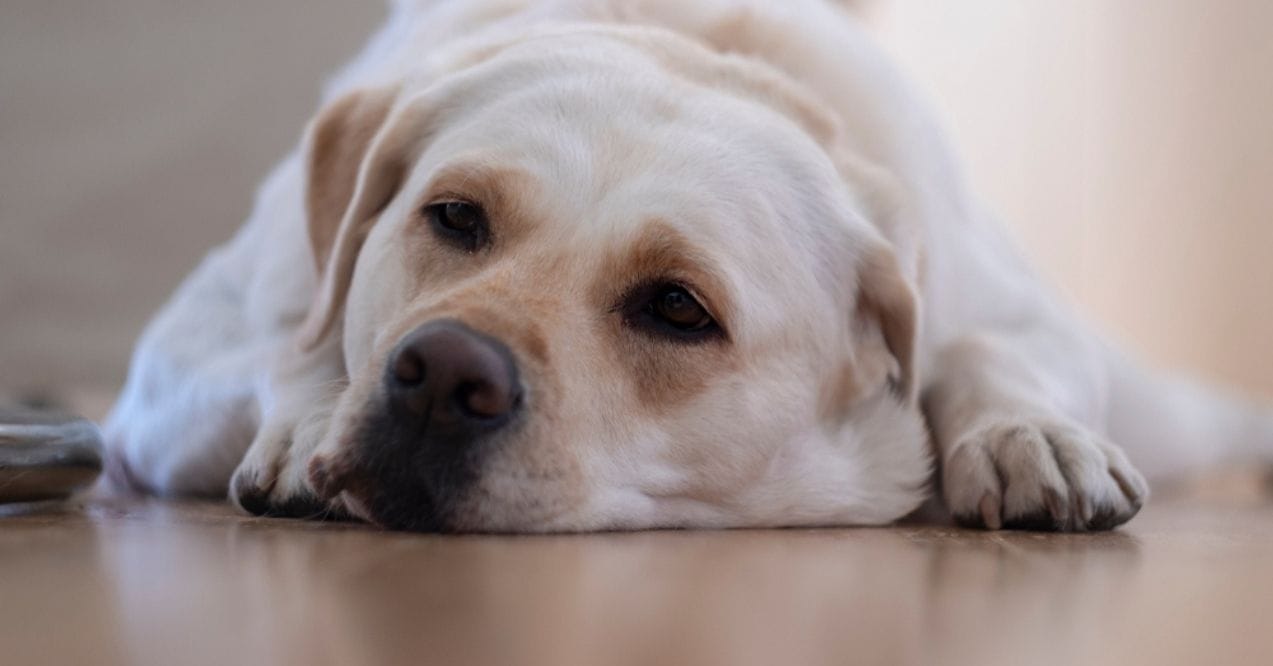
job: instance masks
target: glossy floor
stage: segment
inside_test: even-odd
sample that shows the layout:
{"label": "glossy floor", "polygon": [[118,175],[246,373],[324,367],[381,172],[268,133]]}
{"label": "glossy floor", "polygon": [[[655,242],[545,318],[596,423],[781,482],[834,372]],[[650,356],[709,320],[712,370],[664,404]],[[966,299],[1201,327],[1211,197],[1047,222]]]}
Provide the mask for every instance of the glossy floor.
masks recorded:
{"label": "glossy floor", "polygon": [[362,526],[245,518],[222,506],[111,499],[72,507],[0,507],[0,663],[11,664],[708,664],[932,663],[939,664],[1268,664],[1273,650],[1273,506],[1269,499],[1196,498],[1155,502],[1122,531],[1092,535],[986,533],[934,527],[710,532],[663,532],[546,537],[438,536],[383,533]]}

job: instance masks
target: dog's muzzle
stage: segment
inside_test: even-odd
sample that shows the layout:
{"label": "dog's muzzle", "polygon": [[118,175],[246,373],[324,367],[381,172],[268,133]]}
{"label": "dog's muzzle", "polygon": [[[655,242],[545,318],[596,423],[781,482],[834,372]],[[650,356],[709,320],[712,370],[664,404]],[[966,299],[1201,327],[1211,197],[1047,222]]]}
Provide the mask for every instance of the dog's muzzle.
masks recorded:
{"label": "dog's muzzle", "polygon": [[344,450],[334,460],[311,466],[311,478],[320,495],[329,498],[343,492],[351,496],[373,522],[396,529],[433,530],[446,529],[467,492],[479,478],[484,459],[499,445],[500,433],[513,428],[523,410],[523,391],[515,358],[504,344],[453,319],[426,322],[403,337],[388,356],[382,380],[381,394]]}

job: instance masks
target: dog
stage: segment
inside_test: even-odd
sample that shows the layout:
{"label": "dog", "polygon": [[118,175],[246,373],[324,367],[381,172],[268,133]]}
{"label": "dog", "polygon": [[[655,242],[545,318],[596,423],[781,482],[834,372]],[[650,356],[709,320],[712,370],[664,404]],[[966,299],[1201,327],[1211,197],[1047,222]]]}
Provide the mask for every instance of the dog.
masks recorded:
{"label": "dog", "polygon": [[156,494],[225,496],[255,515],[358,518],[389,529],[450,532],[522,532],[886,524],[907,517],[933,497],[961,524],[992,529],[1107,530],[1128,521],[1149,497],[1148,483],[1225,459],[1273,459],[1273,416],[1259,408],[1141,370],[1077,321],[1033,274],[971,195],[935,122],[846,8],[829,0],[397,0],[387,24],[332,82],[300,145],[269,176],[243,229],[205,259],[144,331],[105,433],[112,479]]}

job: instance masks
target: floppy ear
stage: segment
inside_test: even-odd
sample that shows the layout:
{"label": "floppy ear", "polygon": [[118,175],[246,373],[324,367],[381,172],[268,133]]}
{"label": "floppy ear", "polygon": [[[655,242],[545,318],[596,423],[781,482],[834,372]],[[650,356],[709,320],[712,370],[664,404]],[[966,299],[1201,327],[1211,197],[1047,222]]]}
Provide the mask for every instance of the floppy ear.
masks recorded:
{"label": "floppy ear", "polygon": [[[899,220],[907,215],[902,188],[889,173],[870,163],[855,156],[838,127],[834,127],[823,145],[840,175],[865,210],[875,228],[858,238],[858,264],[856,290],[856,322],[861,336],[854,351],[862,381],[885,374],[894,395],[908,404],[916,398],[917,381],[914,356],[918,341],[919,304],[913,284],[898,255],[914,257],[917,250],[908,251],[886,241],[885,237],[898,239],[903,245],[915,243]],[[881,342],[891,360],[890,367],[864,367],[871,356],[879,357],[881,349],[870,349]],[[918,264],[918,259],[912,259],[906,265]]]}
{"label": "floppy ear", "polygon": [[[909,403],[914,399],[916,382],[914,359],[917,342],[918,303],[909,281],[905,278],[894,253],[888,246],[881,242],[862,257],[858,273],[857,294],[857,316],[859,326],[868,330],[872,327],[878,330],[886,350],[894,363],[888,374],[889,387],[899,399]],[[868,352],[859,346],[858,357]]]}
{"label": "floppy ear", "polygon": [[305,199],[308,221],[308,235],[321,283],[299,332],[301,347],[310,350],[323,339],[342,310],[358,253],[376,217],[390,201],[400,185],[406,169],[406,148],[411,142],[411,131],[393,131],[403,110],[391,114],[399,89],[391,87],[355,91],[338,98],[323,109],[311,124],[307,137],[307,177]]}

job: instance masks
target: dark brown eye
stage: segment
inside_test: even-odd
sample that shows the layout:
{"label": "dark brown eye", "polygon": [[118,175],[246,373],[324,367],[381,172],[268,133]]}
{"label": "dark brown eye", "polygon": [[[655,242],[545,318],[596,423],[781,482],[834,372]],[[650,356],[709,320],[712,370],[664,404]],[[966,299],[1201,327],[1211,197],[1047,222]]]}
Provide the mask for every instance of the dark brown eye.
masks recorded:
{"label": "dark brown eye", "polygon": [[715,339],[726,339],[726,333],[709,312],[693,295],[689,288],[673,282],[652,282],[637,286],[631,290],[614,309],[622,313],[627,326],[646,335],[673,342],[695,344]]}
{"label": "dark brown eye", "polygon": [[441,205],[439,223],[448,228],[456,231],[471,232],[481,223],[481,211],[474,206],[466,202],[447,202]]}
{"label": "dark brown eye", "polygon": [[489,234],[488,224],[485,214],[480,207],[473,203],[462,201],[447,201],[426,205],[423,210],[423,214],[432,224],[440,236],[470,251],[474,251],[485,244]]}
{"label": "dark brown eye", "polygon": [[686,331],[694,331],[703,329],[714,323],[711,317],[699,302],[683,288],[674,286],[665,288],[657,294],[651,304],[652,312],[660,319],[675,328]]}

